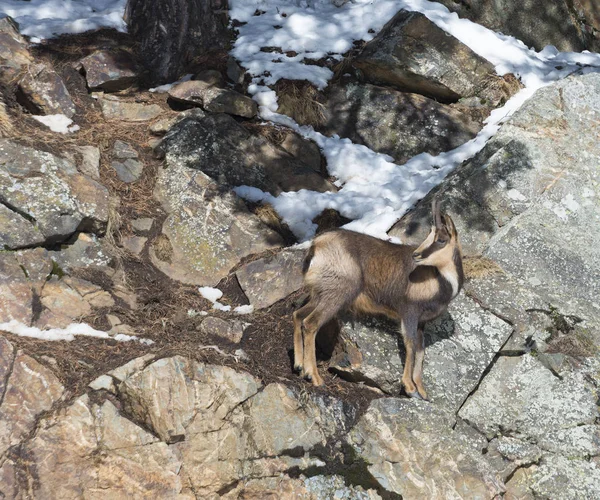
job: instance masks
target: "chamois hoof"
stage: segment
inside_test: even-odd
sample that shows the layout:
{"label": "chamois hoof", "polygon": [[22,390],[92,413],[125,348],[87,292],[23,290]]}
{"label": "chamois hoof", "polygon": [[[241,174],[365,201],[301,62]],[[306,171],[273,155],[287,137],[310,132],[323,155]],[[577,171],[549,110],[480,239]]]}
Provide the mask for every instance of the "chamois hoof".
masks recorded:
{"label": "chamois hoof", "polygon": [[429,398],[425,397],[424,397],[417,391],[413,391],[415,392],[406,392],[407,395],[411,398],[418,399],[424,401],[430,402]]}
{"label": "chamois hoof", "polygon": [[324,385],[324,383],[322,379],[318,374],[314,376],[310,374],[306,373],[305,372],[304,377],[305,379],[310,382],[315,386],[320,386]]}
{"label": "chamois hoof", "polygon": [[303,366],[299,365],[294,365],[293,370],[294,372],[298,374],[303,375],[303,370],[304,370]]}

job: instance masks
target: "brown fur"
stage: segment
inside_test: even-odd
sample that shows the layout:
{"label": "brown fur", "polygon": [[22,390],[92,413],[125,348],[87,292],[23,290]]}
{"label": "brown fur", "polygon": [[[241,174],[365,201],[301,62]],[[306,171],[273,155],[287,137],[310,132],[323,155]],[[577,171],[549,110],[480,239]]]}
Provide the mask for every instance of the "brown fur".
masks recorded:
{"label": "brown fur", "polygon": [[426,240],[418,247],[394,244],[365,235],[345,230],[337,230],[320,235],[314,241],[304,263],[305,281],[311,295],[307,304],[294,313],[294,334],[295,368],[317,385],[323,384],[316,366],[314,341],[319,328],[345,308],[360,313],[385,315],[399,324],[407,352],[403,383],[408,394],[426,399],[427,395],[422,383],[422,365],[424,356],[423,323],[440,315],[460,290],[464,279],[461,251],[455,226],[449,216],[441,214],[435,202],[433,209],[435,224]]}

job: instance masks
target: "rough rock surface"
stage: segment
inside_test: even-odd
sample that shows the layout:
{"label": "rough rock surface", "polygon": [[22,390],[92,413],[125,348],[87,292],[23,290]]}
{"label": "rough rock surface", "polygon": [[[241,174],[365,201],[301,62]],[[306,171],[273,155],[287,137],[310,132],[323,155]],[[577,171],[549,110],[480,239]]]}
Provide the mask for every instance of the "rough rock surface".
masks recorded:
{"label": "rough rock surface", "polygon": [[468,435],[452,429],[454,421],[448,414],[429,404],[402,399],[387,398],[373,402],[369,409],[350,433],[349,440],[358,454],[369,463],[368,470],[385,489],[401,495],[406,498],[491,498],[503,492],[503,486],[479,450],[470,443]]}
{"label": "rough rock surface", "polygon": [[[451,304],[447,313],[426,325],[425,332],[426,356],[425,361],[424,382],[431,399],[448,408],[458,409],[469,394],[475,387],[496,353],[512,333],[513,327],[482,308],[462,293]],[[389,394],[400,394],[403,369],[404,349],[395,325],[365,318],[343,321],[341,329],[342,344],[336,348],[331,367],[339,375],[350,380],[361,381],[378,388]]]}
{"label": "rough rock surface", "polygon": [[[548,45],[554,45],[561,51],[580,51],[586,49],[598,52],[600,44],[598,34],[594,35],[594,29],[598,31],[598,6],[591,0],[577,0],[573,2],[565,0],[552,0],[545,3],[543,15],[540,15],[539,4],[534,0],[517,1],[513,0],[441,0],[440,2],[461,17],[467,18],[492,30],[516,37],[530,47],[541,50]],[[520,15],[513,15],[518,11]]]}
{"label": "rough rock surface", "polygon": [[7,84],[27,66],[33,61],[32,57],[29,51],[28,44],[19,32],[17,23],[12,18],[5,16],[0,19],[0,82]]}
{"label": "rough rock surface", "polygon": [[167,168],[160,170],[157,182],[156,195],[169,215],[163,225],[161,238],[155,241],[150,250],[153,263],[169,276],[185,283],[204,285],[214,285],[222,278],[245,256],[279,246],[282,240],[276,233],[262,225],[256,217],[248,212],[242,201],[231,191],[223,191],[212,179],[200,171],[188,168],[185,159],[176,154],[166,153]]}
{"label": "rough rock surface", "polygon": [[496,75],[493,65],[437,26],[421,13],[401,10],[358,55],[353,61],[353,65],[361,71],[363,77],[371,83],[395,87],[400,90],[422,94],[446,102],[456,101],[460,98],[477,96],[490,101],[494,106],[500,101],[499,97],[492,96],[488,88],[495,84],[500,85],[501,78]]}
{"label": "rough rock surface", "polygon": [[337,134],[342,137],[347,137],[356,143],[363,144],[375,151],[392,156],[396,162],[402,163],[419,153],[426,152],[434,155],[456,148],[474,137],[481,128],[480,124],[453,108],[417,94],[399,92],[395,90],[367,84],[348,83],[350,84],[330,87],[324,111],[326,122],[320,130],[328,135]]}
{"label": "rough rock surface", "polygon": [[134,102],[128,102],[119,100],[113,96],[105,96],[100,99],[101,110],[106,119],[111,120],[120,120],[128,122],[138,122],[149,121],[154,119],[161,115],[162,109],[158,104],[146,104]]}
{"label": "rough rock surface", "polygon": [[25,101],[28,108],[35,114],[51,115],[52,114],[62,114],[70,118],[74,116],[76,110],[72,99],[62,79],[52,68],[45,64],[33,64],[28,67],[26,72],[19,82],[19,90]]}
{"label": "rough rock surface", "polygon": [[[588,138],[598,133],[600,110],[597,98],[600,93],[600,75],[590,74],[579,77],[571,77],[542,89],[520,109],[477,156],[459,168],[441,188],[444,205],[457,225],[465,254],[481,253],[497,262],[500,267],[549,303],[560,304],[561,313],[578,315],[583,318],[600,318],[600,303],[594,298],[600,296],[600,255],[594,242],[597,235],[589,230],[589,221],[600,220],[600,210],[596,201],[600,193],[600,172],[589,163],[600,155],[599,142]],[[428,196],[417,209],[400,221],[389,234],[415,241],[425,233],[414,230],[429,219]]]}
{"label": "rough rock surface", "polygon": [[7,140],[0,140],[0,203],[3,207],[0,212],[0,218],[8,220],[9,231],[0,230],[2,236],[1,245],[12,248],[64,241],[76,231],[86,231],[103,232],[108,219],[109,205],[109,197],[107,189],[90,178],[79,173],[71,162],[48,153],[22,146]]}
{"label": "rough rock surface", "polygon": [[255,309],[265,308],[286,297],[300,288],[303,283],[302,264],[305,254],[305,250],[286,249],[274,255],[256,260],[245,265],[236,271],[236,275],[242,289]]}
{"label": "rough rock surface", "polygon": [[113,150],[113,156],[114,160],[111,164],[112,168],[114,168],[120,180],[124,182],[129,183],[137,181],[142,174],[144,166],[142,162],[138,160],[139,154],[130,144],[117,140],[114,145]]}
{"label": "rough rock surface", "polygon": [[178,102],[189,103],[199,105],[208,112],[217,113],[224,113],[249,118],[256,116],[258,108],[257,103],[250,98],[232,90],[220,88],[209,82],[194,80],[180,83],[169,90],[169,94],[170,98]]}
{"label": "rough rock surface", "polygon": [[193,118],[186,119],[175,125],[165,137],[160,148],[167,156],[167,161],[177,161],[187,168],[200,170],[220,183],[225,182],[231,186],[248,185],[253,186],[276,195],[284,191],[307,189],[321,191],[335,190],[334,186],[317,173],[309,166],[298,160],[284,150],[272,144],[259,134],[254,134],[225,114],[218,114],[199,119]]}
{"label": "rough rock surface", "polygon": [[128,88],[136,79],[135,65],[130,55],[123,51],[114,52],[102,51],[97,51],[82,59],[79,64],[85,74],[86,81],[90,90],[102,90],[110,92],[114,92]]}

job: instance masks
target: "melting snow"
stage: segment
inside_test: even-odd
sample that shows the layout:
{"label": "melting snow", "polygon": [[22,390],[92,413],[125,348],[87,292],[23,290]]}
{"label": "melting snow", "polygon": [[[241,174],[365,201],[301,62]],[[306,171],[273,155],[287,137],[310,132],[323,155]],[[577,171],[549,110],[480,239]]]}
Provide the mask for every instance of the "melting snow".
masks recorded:
{"label": "melting snow", "polygon": [[55,341],[57,340],[70,341],[74,340],[75,336],[83,336],[94,337],[104,339],[113,339],[122,342],[137,341],[143,344],[150,345],[154,343],[152,340],[123,334],[118,334],[112,337],[106,332],[96,330],[84,323],[74,323],[63,329],[56,328],[52,329],[42,330],[36,327],[29,327],[15,320],[11,320],[10,322],[0,323],[0,331],[11,333],[20,336]]}
{"label": "melting snow", "polygon": [[112,27],[125,32],[126,27],[123,17],[126,0],[0,0],[0,18],[7,14],[18,22],[22,34],[32,37],[32,43],[64,33],[78,33],[103,27]]}
{"label": "melting snow", "polygon": [[65,134],[75,132],[81,128],[77,125],[73,125],[73,121],[69,118],[62,114],[53,114],[51,115],[32,115],[33,118],[48,127],[54,132]]}
{"label": "melting snow", "polygon": [[[478,153],[506,120],[538,89],[577,71],[583,73],[600,70],[600,55],[592,53],[562,53],[550,45],[540,52],[534,51],[515,38],[496,33],[466,19],[461,19],[441,4],[424,0],[355,0],[339,8],[332,5],[330,0],[261,0],[231,0],[231,18],[246,23],[241,26],[232,53],[254,78],[248,90],[259,105],[260,114],[263,119],[288,126],[317,143],[327,159],[329,173],[337,178],[338,193],[319,193],[306,190],[284,193],[276,197],[252,187],[242,186],[236,188],[237,194],[249,200],[270,202],[300,240],[313,238],[316,226],[310,221],[326,208],[333,208],[354,221],[344,227],[387,239],[387,231],[411,207],[437,185],[458,165]],[[337,58],[351,47],[354,40],[370,40],[402,8],[421,12],[439,27],[457,38],[494,65],[499,75],[512,72],[520,78],[526,88],[514,96],[501,108],[494,110],[486,121],[486,125],[474,139],[451,151],[435,156],[424,153],[416,156],[402,166],[395,164],[389,156],[376,153],[347,139],[323,136],[309,127],[301,127],[288,117],[277,114],[277,95],[267,87],[281,78],[306,80],[323,89],[332,75],[328,69],[310,64],[310,60],[327,56]],[[280,47],[281,51],[262,52],[263,47]]]}

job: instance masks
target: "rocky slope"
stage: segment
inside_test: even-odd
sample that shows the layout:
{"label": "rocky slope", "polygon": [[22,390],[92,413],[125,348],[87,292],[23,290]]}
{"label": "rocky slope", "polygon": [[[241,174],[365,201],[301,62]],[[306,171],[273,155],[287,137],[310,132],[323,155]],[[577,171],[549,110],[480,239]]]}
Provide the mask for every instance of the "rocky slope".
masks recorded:
{"label": "rocky slope", "polygon": [[[393,328],[381,320],[341,318],[318,335],[326,387],[315,389],[291,373],[291,313],[301,302],[301,250],[290,247],[295,238],[270,207],[242,202],[231,189],[243,183],[276,194],[292,190],[335,191],[317,146],[286,128],[260,124],[239,80],[230,78],[224,57],[202,63],[191,80],[160,94],[144,90],[135,45],[127,35],[106,31],[58,39],[32,48],[7,19],[0,21],[0,40],[8,40],[0,54],[0,240],[0,431],[0,494],[5,498],[391,498],[596,498],[600,489],[600,287],[600,259],[597,224],[600,219],[600,74],[573,76],[538,91],[504,126],[480,153],[459,167],[437,190],[459,228],[469,281],[444,316],[426,326],[425,380],[432,403],[406,399],[399,384],[403,357]],[[460,145],[479,131],[483,117],[520,87],[515,79],[494,77],[493,69],[454,39],[445,39],[421,17],[400,14],[378,36],[386,39],[347,60],[357,71],[337,81],[322,97],[321,131],[341,134],[402,160],[422,151],[434,153]],[[52,342],[10,334],[9,321],[42,329],[63,328],[81,320],[110,335],[107,340],[79,337],[70,342]],[[417,242],[428,228],[430,194],[389,232]],[[81,131],[67,135],[53,133],[31,117],[58,112],[71,116]],[[224,306],[254,306],[248,316],[217,309],[198,293],[198,286],[216,286],[224,292]],[[344,224],[344,219],[330,210],[315,220],[322,230]],[[418,57],[395,49],[408,33],[422,50]],[[425,71],[427,63],[444,59],[457,63],[435,75]],[[122,334],[151,339],[155,343],[121,342]],[[415,124],[420,124],[398,136],[400,124]]]}

